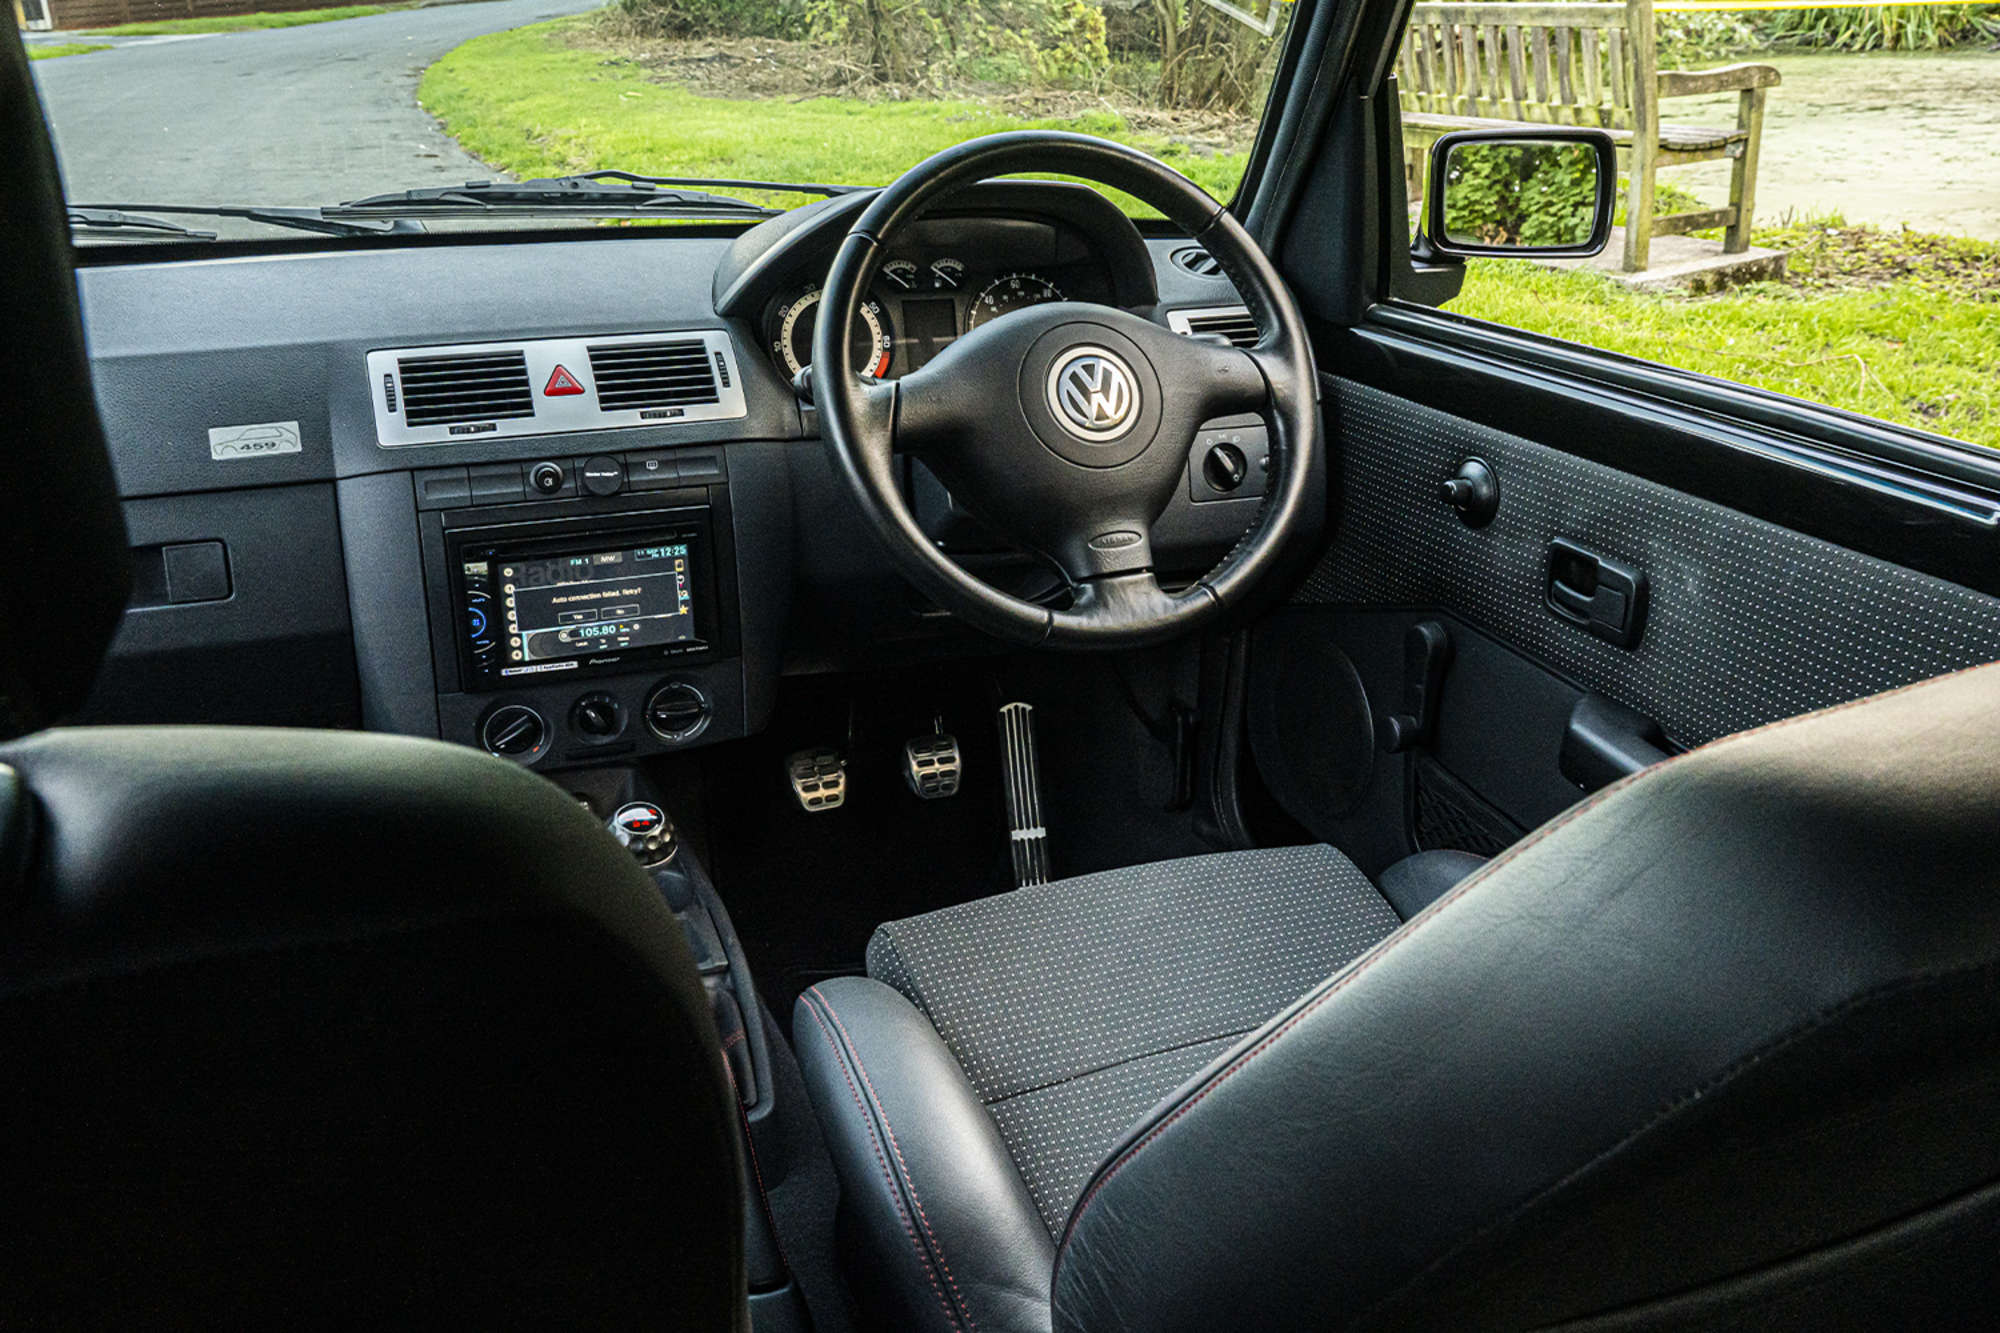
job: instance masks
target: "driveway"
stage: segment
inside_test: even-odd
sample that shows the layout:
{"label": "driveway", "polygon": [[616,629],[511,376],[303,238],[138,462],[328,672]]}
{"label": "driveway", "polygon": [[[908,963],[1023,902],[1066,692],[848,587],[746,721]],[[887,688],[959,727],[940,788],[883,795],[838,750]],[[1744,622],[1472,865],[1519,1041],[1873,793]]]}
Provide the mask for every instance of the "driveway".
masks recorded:
{"label": "driveway", "polygon": [[[1765,222],[1837,212],[1851,222],[2000,240],[2000,106],[1994,94],[2000,83],[2000,52],[1969,49],[1950,52],[1841,54],[1772,52],[1743,57],[1776,66],[1784,82],[1769,95],[1757,187],[1757,217]],[[1712,126],[1734,123],[1734,97],[1676,100],[1662,104],[1667,119]],[[1661,174],[1718,205],[1727,199],[1729,163],[1711,163]]]}
{"label": "driveway", "polygon": [[[32,63],[52,123],[69,197],[73,202],[320,204],[401,188],[466,182],[496,175],[457,147],[416,103],[416,85],[425,67],[469,38],[599,7],[603,0],[484,0],[283,29],[120,42],[113,50]],[[204,219],[188,219],[192,226],[237,232]],[[252,224],[244,234],[273,234]]]}

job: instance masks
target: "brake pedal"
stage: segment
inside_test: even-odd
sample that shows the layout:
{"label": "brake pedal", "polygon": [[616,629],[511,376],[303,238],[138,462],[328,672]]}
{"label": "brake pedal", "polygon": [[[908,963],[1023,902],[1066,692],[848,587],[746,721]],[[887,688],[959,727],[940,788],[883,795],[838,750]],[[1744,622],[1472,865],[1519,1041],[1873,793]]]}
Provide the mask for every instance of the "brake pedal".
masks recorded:
{"label": "brake pedal", "polygon": [[1046,832],[1042,818],[1042,807],[1032,705],[1016,701],[1002,706],[998,711],[1003,780],[1010,828],[1010,845],[1016,888],[1049,882],[1049,866]]}
{"label": "brake pedal", "polygon": [[962,775],[962,762],[959,746],[955,736],[944,732],[941,717],[934,720],[934,734],[910,739],[904,746],[904,780],[912,793],[924,800],[944,799],[956,795],[960,787]]}
{"label": "brake pedal", "polygon": [[793,752],[785,761],[786,772],[794,796],[801,808],[811,814],[835,809],[842,805],[846,796],[847,773],[846,759],[840,751],[826,747]]}

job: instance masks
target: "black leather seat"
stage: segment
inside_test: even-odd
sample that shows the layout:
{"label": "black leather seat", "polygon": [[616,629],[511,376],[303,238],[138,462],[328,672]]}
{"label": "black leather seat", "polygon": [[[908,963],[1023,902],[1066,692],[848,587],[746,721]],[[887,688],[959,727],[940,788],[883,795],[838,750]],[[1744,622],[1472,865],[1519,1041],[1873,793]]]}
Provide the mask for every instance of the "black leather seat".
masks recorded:
{"label": "black leather seat", "polygon": [[[869,977],[822,982],[800,999],[793,1034],[843,1182],[843,1217],[861,1293],[888,1326],[931,1329],[1508,1328],[1586,1321],[1588,1328],[1969,1326],[1994,1309],[2000,1198],[2000,773],[2000,667],[1979,669],[1715,743],[1602,792],[1454,887],[1407,925],[1344,858],[1324,847],[1195,859],[1020,891],[882,927],[869,948]],[[1436,863],[1407,870],[1411,903],[1452,872]]]}
{"label": "black leather seat", "polygon": [[[638,1326],[731,1330],[747,1327],[739,1132],[709,1006],[680,927],[637,865],[560,789],[512,765],[431,741],[300,731],[160,728],[49,731],[0,744],[0,1305],[11,1327]],[[57,175],[18,37],[0,37],[0,280],[9,287],[0,350],[11,452],[1,496],[0,739],[42,726],[80,704],[123,609],[128,583],[126,536],[90,387]]]}

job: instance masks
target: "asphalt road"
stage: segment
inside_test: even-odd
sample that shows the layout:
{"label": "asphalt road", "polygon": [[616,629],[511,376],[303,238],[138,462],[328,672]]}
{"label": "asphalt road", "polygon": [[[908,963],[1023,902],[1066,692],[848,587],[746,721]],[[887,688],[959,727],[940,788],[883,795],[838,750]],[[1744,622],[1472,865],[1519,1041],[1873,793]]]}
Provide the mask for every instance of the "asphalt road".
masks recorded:
{"label": "asphalt road", "polygon": [[[122,42],[113,50],[37,62],[32,66],[53,126],[69,199],[76,203],[193,203],[322,204],[400,188],[459,183],[496,174],[460,150],[415,102],[418,79],[429,64],[471,37],[595,8],[604,0],[484,0],[283,29]],[[189,218],[189,225],[241,234],[273,234],[252,224],[250,232]]]}

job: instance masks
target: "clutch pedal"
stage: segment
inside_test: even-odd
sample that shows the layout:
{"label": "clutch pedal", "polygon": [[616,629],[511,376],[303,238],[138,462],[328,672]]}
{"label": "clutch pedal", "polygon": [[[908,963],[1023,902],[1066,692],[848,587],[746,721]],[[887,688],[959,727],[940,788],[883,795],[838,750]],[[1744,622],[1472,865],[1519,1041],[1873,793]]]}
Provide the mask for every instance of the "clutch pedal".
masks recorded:
{"label": "clutch pedal", "polygon": [[962,763],[959,746],[955,736],[944,732],[941,718],[934,720],[934,734],[910,739],[904,746],[904,780],[913,794],[927,801],[955,796],[961,787]]}
{"label": "clutch pedal", "polygon": [[819,813],[839,808],[846,798],[847,764],[843,752],[827,747],[795,752],[786,758],[785,767],[794,797],[807,813]]}
{"label": "clutch pedal", "polygon": [[1049,866],[1046,831],[1042,818],[1042,807],[1032,705],[1016,701],[1002,706],[998,711],[1003,780],[1010,828],[1010,845],[1016,888],[1049,882]]}

